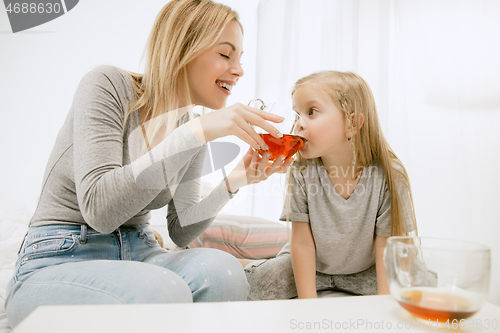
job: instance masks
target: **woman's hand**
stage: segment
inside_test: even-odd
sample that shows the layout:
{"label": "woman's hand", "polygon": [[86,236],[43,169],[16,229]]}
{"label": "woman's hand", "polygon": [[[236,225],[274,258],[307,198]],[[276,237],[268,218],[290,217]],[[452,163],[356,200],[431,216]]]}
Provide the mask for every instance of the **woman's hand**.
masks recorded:
{"label": "woman's hand", "polygon": [[200,142],[208,142],[224,136],[235,135],[255,149],[260,149],[267,150],[268,148],[264,140],[258,134],[251,125],[258,126],[272,135],[277,138],[282,137],[282,133],[276,128],[266,121],[266,120],[278,123],[283,121],[283,118],[265,111],[238,103],[203,115],[187,123],[188,126],[193,132]]}
{"label": "woman's hand", "polygon": [[227,176],[227,181],[224,186],[228,192],[233,193],[237,191],[240,188],[247,185],[255,184],[267,179],[268,177],[277,172],[280,173],[285,173],[289,166],[293,160],[293,157],[290,157],[286,160],[284,160],[284,156],[280,155],[272,164],[268,165],[270,153],[266,152],[261,159],[259,156],[258,152],[250,148],[242,159],[231,173]]}

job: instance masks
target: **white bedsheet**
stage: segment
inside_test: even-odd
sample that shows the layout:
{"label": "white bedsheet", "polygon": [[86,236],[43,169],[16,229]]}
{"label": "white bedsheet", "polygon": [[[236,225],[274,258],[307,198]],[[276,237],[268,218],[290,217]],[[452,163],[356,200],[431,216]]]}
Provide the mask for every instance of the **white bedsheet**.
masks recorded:
{"label": "white bedsheet", "polygon": [[30,210],[26,208],[22,202],[17,200],[13,200],[3,203],[0,207],[0,333],[7,333],[12,331],[8,324],[5,312],[4,305],[6,294],[6,286],[13,274],[18,251],[20,247],[25,234],[28,228],[27,226],[32,214]]}

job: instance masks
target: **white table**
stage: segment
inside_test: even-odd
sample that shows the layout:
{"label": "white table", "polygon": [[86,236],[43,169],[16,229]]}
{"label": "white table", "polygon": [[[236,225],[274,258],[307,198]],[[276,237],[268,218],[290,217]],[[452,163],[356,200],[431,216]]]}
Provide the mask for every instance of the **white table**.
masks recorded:
{"label": "white table", "polygon": [[[134,305],[54,306],[40,306],[16,328],[13,333],[27,332],[31,333],[124,332],[174,332],[178,333],[199,332],[235,332],[239,333],[282,332],[377,332],[400,331],[419,332],[438,331],[435,327],[429,328],[428,323],[420,322],[409,314],[389,295],[377,296],[344,297],[300,300],[217,303]],[[487,302],[479,313],[470,318],[471,322],[470,327],[462,330],[440,329],[439,332],[447,331],[472,332],[500,332],[500,307]],[[496,328],[484,329],[487,319],[491,324],[496,322]],[[480,320],[483,328],[477,328]]]}

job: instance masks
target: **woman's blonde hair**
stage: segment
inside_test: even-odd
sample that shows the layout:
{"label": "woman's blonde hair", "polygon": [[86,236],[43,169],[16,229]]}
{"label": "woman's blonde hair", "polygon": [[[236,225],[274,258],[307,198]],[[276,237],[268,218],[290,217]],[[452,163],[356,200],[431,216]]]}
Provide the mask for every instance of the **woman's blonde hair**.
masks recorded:
{"label": "woman's blonde hair", "polygon": [[[417,233],[417,228],[409,177],[403,165],[391,148],[383,135],[379,122],[374,97],[368,84],[357,74],[350,72],[328,71],[321,71],[299,79],[295,84],[292,91],[292,98],[298,89],[307,84],[312,84],[315,88],[320,89],[329,94],[338,108],[345,113],[346,128],[350,129],[356,168],[364,168],[379,164],[383,167],[387,184],[391,199],[391,236],[397,236],[408,235],[410,231],[407,226],[412,226]],[[299,154],[289,171],[289,180],[291,175],[291,171],[300,167],[307,167],[307,161]],[[353,133],[353,124],[360,124],[360,114],[364,115],[364,123],[361,127],[357,126],[357,133]],[[410,202],[403,202],[399,191],[406,191]],[[287,210],[288,212],[289,181],[287,187]],[[397,184],[403,185],[398,188]]]}
{"label": "woman's blonde hair", "polygon": [[[133,111],[140,109],[141,117],[145,122],[192,103],[186,68],[192,60],[215,44],[227,24],[235,20],[243,31],[238,14],[229,7],[209,0],[172,0],[163,7],[156,19],[149,37],[145,51],[146,60],[144,73],[140,74],[127,71],[123,71],[132,78],[137,99],[131,104],[125,116],[125,122]],[[177,117],[168,117],[167,133],[175,129]]]}

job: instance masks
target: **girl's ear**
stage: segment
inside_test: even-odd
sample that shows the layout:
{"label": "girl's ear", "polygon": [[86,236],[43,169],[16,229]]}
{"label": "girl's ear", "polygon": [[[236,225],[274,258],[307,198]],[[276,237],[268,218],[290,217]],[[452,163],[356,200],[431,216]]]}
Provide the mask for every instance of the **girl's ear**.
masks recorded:
{"label": "girl's ear", "polygon": [[363,113],[359,113],[359,126],[356,126],[354,119],[354,113],[350,115],[350,120],[353,127],[353,134],[357,134],[358,130],[362,128],[363,124],[364,124],[365,118]]}

